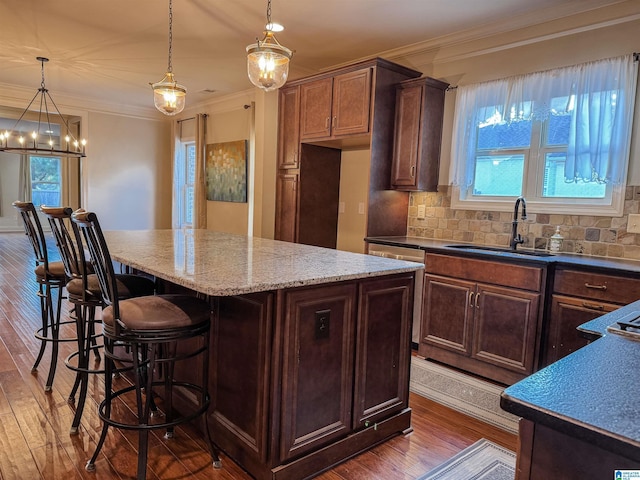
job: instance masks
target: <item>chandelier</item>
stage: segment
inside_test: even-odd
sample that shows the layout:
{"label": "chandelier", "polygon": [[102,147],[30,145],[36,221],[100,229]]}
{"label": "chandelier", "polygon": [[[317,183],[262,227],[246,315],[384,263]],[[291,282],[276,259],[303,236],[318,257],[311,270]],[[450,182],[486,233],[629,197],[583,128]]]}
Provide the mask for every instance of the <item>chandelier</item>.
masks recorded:
{"label": "chandelier", "polygon": [[168,62],[168,67],[167,72],[161,81],[151,84],[154,95],[154,104],[157,109],[165,115],[172,116],[181,112],[185,108],[186,94],[186,88],[176,82],[172,70],[172,0],[169,0],[169,39]]}
{"label": "chandelier", "polygon": [[248,75],[250,80],[254,85],[267,91],[271,91],[280,88],[287,81],[289,66],[289,62],[292,56],[292,51],[284,46],[280,45],[275,36],[275,33],[283,30],[282,26],[275,24],[271,21],[271,0],[268,0],[267,11],[267,22],[265,27],[264,38],[246,47]]}
{"label": "chandelier", "polygon": [[[61,114],[45,85],[44,64],[50,60],[44,57],[35,57],[41,64],[41,85],[12,128],[0,133],[0,152],[4,152],[45,156],[85,157],[86,139],[78,140],[71,133],[66,117]],[[39,109],[37,113],[37,122],[26,120],[35,116],[35,112],[30,113],[30,107],[39,98]],[[66,127],[66,133],[64,139],[61,138],[60,122]],[[49,110],[50,105],[55,109],[55,113]]]}

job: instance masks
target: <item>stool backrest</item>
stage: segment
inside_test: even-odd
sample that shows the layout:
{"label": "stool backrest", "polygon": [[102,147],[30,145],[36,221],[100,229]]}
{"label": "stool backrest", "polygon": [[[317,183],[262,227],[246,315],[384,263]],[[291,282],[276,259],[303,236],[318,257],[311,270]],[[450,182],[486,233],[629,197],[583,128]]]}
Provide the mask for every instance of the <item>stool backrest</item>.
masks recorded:
{"label": "stool backrest", "polygon": [[38,265],[45,264],[45,271],[48,271],[48,256],[45,238],[41,223],[34,205],[30,202],[14,201],[12,205],[19,211],[24,225],[25,233],[29,239],[34,251],[36,263]]}
{"label": "stool backrest", "polygon": [[99,281],[103,301],[105,305],[112,306],[115,320],[119,318],[119,312],[118,295],[115,272],[112,260],[101,228],[96,213],[80,210],[76,210],[71,217],[73,222],[78,228],[85,245],[88,250],[93,270]]}
{"label": "stool backrest", "polygon": [[72,237],[66,224],[70,224],[76,233],[78,228],[71,221],[71,215],[74,211],[69,207],[48,207],[43,205],[40,208],[47,218],[64,266],[66,275],[69,279],[80,278],[84,278],[85,266],[84,258],[80,253],[85,251],[82,248],[82,243],[76,243],[81,239],[79,232]]}

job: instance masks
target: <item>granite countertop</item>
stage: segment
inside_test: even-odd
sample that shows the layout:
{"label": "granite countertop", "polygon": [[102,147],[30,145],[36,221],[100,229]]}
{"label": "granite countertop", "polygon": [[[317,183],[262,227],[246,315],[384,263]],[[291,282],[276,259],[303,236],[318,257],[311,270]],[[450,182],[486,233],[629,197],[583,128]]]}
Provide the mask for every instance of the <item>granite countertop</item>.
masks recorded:
{"label": "granite countertop", "polygon": [[606,331],[606,327],[629,315],[640,315],[640,300],[589,322],[581,327],[602,337],[564,358],[505,389],[501,398],[501,407],[509,412],[636,460],[640,462],[640,410],[638,403],[640,384],[637,379],[637,370],[640,363],[640,341]]}
{"label": "granite countertop", "polygon": [[450,247],[454,245],[463,245],[467,243],[453,240],[440,240],[406,236],[385,236],[383,237],[366,237],[365,241],[375,244],[413,248],[435,253],[450,253],[462,256],[489,259],[498,259],[522,262],[530,262],[545,265],[550,265],[587,268],[601,270],[614,270],[619,273],[640,274],[640,261],[627,259],[609,258],[567,253],[556,253],[545,256],[537,256],[528,254],[525,252],[534,252],[530,249],[519,248],[517,249],[526,253],[514,253],[507,249],[499,251]]}
{"label": "granite countertop", "polygon": [[109,231],[104,234],[113,260],[182,286],[213,296],[226,296],[356,279],[414,271],[423,268],[422,264],[305,245],[205,230],[139,230],[135,231]]}

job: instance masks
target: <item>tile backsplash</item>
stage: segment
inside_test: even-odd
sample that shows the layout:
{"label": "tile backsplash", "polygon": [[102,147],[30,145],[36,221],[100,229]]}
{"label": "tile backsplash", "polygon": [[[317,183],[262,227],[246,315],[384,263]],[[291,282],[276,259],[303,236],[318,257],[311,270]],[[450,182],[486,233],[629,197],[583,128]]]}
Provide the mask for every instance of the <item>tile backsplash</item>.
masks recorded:
{"label": "tile backsplash", "polygon": [[[523,248],[547,249],[549,240],[559,225],[561,234],[564,238],[560,252],[606,257],[614,257],[640,260],[640,234],[627,233],[628,214],[640,213],[640,186],[627,186],[625,194],[624,212],[622,217],[611,217],[576,215],[546,214],[528,212],[528,219],[524,222],[520,221],[518,230],[525,241]],[[505,246],[509,245],[513,211],[506,212],[463,210],[452,210],[451,205],[450,187],[439,185],[437,193],[429,192],[420,192],[410,193],[407,235],[419,237],[475,243],[484,245]],[[425,205],[425,218],[418,218],[418,205]]]}

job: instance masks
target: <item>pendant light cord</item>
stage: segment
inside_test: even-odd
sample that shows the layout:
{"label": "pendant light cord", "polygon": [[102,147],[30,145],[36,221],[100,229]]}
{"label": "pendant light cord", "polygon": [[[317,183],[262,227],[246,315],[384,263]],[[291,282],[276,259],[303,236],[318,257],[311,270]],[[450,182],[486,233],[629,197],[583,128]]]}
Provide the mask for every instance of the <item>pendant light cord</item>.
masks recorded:
{"label": "pendant light cord", "polygon": [[168,72],[172,74],[172,0],[169,0],[169,39],[168,62]]}

